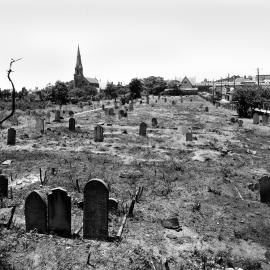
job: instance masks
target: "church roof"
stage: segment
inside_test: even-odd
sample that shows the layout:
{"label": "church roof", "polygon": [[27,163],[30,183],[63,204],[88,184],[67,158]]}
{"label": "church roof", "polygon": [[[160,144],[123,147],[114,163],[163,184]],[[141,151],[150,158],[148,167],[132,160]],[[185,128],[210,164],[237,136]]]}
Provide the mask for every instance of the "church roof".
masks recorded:
{"label": "church roof", "polygon": [[77,56],[76,67],[78,68],[82,68],[82,65],[80,51],[79,47],[78,45]]}
{"label": "church roof", "polygon": [[99,84],[99,82],[96,78],[92,78],[86,77],[84,78],[90,83],[95,84]]}

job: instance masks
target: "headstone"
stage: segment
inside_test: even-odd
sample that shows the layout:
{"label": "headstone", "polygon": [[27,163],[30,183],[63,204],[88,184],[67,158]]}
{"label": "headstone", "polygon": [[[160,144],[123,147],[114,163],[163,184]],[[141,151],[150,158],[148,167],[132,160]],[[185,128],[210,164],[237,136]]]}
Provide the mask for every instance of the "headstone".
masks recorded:
{"label": "headstone", "polygon": [[259,124],[259,114],[255,112],[253,115],[253,124]]}
{"label": "headstone", "polygon": [[129,105],[129,106],[128,110],[131,111],[133,111],[133,104],[132,101]]}
{"label": "headstone", "polygon": [[125,117],[125,113],[124,110],[119,110],[118,114],[118,118],[121,119],[123,117]]}
{"label": "headstone", "polygon": [[172,105],[176,105],[176,101],[174,100],[172,100]]}
{"label": "headstone", "polygon": [[192,132],[187,132],[186,135],[186,141],[192,141],[193,140],[193,136]]}
{"label": "headstone", "polygon": [[105,115],[106,116],[110,115],[109,114],[109,109],[107,108],[104,109]]}
{"label": "headstone", "polygon": [[105,106],[106,105],[102,104],[102,110],[105,110]]}
{"label": "headstone", "polygon": [[74,118],[70,118],[69,121],[69,130],[71,131],[75,131],[75,119]]}
{"label": "headstone", "polygon": [[146,103],[149,104],[149,95],[147,95],[146,98]]}
{"label": "headstone", "polygon": [[109,193],[108,188],[105,182],[101,180],[97,179],[92,179],[85,185],[84,190],[84,202],[83,225],[83,237],[87,239],[106,239],[108,236],[108,207]]}
{"label": "headstone", "polygon": [[263,114],[262,117],[262,123],[263,125],[267,125],[269,121],[269,115],[267,114]]}
{"label": "headstone", "polygon": [[25,217],[26,231],[37,230],[38,233],[47,233],[47,204],[45,196],[40,193],[37,191],[33,191],[26,197],[25,204]]}
{"label": "headstone", "polygon": [[110,108],[108,112],[109,114],[109,116],[114,116],[114,109],[112,108]]}
{"label": "headstone", "polygon": [[268,176],[263,176],[263,177],[259,179],[259,183],[260,197],[260,201],[264,203],[270,203],[270,177]]}
{"label": "headstone", "polygon": [[98,125],[97,125],[94,130],[94,141],[97,142],[103,142],[104,138],[103,132],[104,134],[104,128],[102,126]]}
{"label": "headstone", "polygon": [[46,123],[50,123],[51,113],[48,111],[46,114]]}
{"label": "headstone", "polygon": [[121,101],[122,105],[126,105],[124,104],[126,103],[124,98],[122,98]]}
{"label": "headstone", "polygon": [[43,119],[39,117],[37,117],[36,120],[36,126],[35,126],[37,131],[43,134],[44,132],[44,119]]}
{"label": "headstone", "polygon": [[0,198],[7,197],[8,197],[8,178],[6,176],[2,175],[0,175]]}
{"label": "headstone", "polygon": [[69,111],[69,117],[72,118],[74,117],[74,112],[73,111]]}
{"label": "headstone", "polygon": [[56,110],[55,113],[55,120],[53,121],[57,122],[60,122],[60,110]]}
{"label": "headstone", "polygon": [[205,112],[209,112],[209,108],[207,107],[205,107]]}
{"label": "headstone", "polygon": [[64,189],[60,188],[54,188],[48,196],[48,231],[51,232],[55,233],[60,236],[66,237],[70,237],[71,233],[71,198]]}
{"label": "headstone", "polygon": [[167,98],[164,98],[164,102],[166,103],[167,102]]}
{"label": "headstone", "polygon": [[156,118],[152,118],[152,127],[156,128],[158,125],[157,119]]}
{"label": "headstone", "polygon": [[108,210],[117,210],[118,208],[118,200],[117,200],[113,198],[109,198],[108,203]]}
{"label": "headstone", "polygon": [[114,101],[114,109],[117,109],[118,107],[117,101]]}
{"label": "headstone", "polygon": [[147,124],[143,122],[140,124],[139,135],[144,136],[146,136],[147,126]]}
{"label": "headstone", "polygon": [[15,145],[16,141],[16,130],[14,128],[10,128],[8,129],[7,144],[10,145]]}
{"label": "headstone", "polygon": [[243,120],[238,120],[238,126],[241,127],[243,126]]}

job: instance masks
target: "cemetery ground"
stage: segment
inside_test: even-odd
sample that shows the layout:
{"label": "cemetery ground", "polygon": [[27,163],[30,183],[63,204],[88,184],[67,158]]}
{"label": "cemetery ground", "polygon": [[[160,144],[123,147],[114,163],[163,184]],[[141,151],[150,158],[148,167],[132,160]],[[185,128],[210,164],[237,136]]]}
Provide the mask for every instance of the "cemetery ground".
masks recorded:
{"label": "cemetery ground", "polygon": [[[10,229],[0,227],[0,269],[162,269],[153,266],[166,259],[169,269],[237,269],[270,269],[270,210],[267,204],[261,203],[256,183],[260,177],[269,173],[270,150],[269,145],[270,126],[253,125],[251,119],[243,119],[243,128],[230,119],[235,116],[236,112],[216,107],[199,97],[194,95],[191,102],[190,97],[184,97],[182,104],[179,97],[167,97],[167,103],[163,98],[151,97],[150,104],[135,102],[133,111],[128,111],[128,116],[119,119],[117,111],[115,116],[108,116],[100,109],[101,105],[84,108],[85,112],[75,113],[76,132],[68,131],[68,117],[65,111],[62,122],[46,124],[44,135],[36,131],[33,116],[26,112],[19,111],[16,146],[7,146],[7,125],[1,131],[1,170],[9,179],[9,187],[12,187],[12,198],[4,198],[0,210],[1,223],[1,209],[17,205]],[[76,237],[65,238],[50,234],[39,234],[34,231],[26,232],[24,210],[25,199],[31,191],[38,190],[45,193],[56,187],[65,188],[71,197],[72,233],[81,228],[83,220],[83,211],[77,206],[83,199],[83,189],[86,183],[93,178],[103,179],[109,186],[109,196],[119,200],[118,211],[109,212],[109,233],[112,241],[102,241],[83,239],[82,231],[78,232]],[[142,196],[134,208],[133,216],[127,218],[121,239],[114,239],[133,196],[139,187],[143,187]],[[93,138],[94,128],[98,123],[104,127],[104,142],[95,142]],[[163,219],[177,217],[180,226],[176,229],[165,229]],[[147,125],[147,137],[139,136],[139,125],[143,120]],[[192,129],[193,133],[193,141],[186,141],[186,133]],[[153,128],[150,121],[153,117],[157,118],[158,127]],[[209,106],[209,112],[205,112],[205,106]],[[42,186],[40,179],[40,168],[43,182]],[[177,104],[172,105],[173,98]],[[68,111],[68,107],[62,109]]]}

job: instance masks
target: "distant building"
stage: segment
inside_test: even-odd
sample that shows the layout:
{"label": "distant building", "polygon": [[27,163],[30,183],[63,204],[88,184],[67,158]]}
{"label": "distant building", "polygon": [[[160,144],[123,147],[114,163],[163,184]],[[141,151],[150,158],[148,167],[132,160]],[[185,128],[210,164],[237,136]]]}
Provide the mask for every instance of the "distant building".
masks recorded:
{"label": "distant building", "polygon": [[[261,81],[270,80],[270,75],[259,75],[259,81]],[[256,75],[256,81],[258,81],[258,75]]]}
{"label": "distant building", "polygon": [[74,87],[80,88],[84,86],[92,86],[98,88],[99,88],[99,81],[95,78],[84,77],[83,73],[83,69],[80,52],[79,46],[78,45],[77,58],[75,69],[74,80]]}
{"label": "distant building", "polygon": [[189,79],[185,76],[181,83],[180,88],[180,90],[194,90],[194,89],[193,85]]}

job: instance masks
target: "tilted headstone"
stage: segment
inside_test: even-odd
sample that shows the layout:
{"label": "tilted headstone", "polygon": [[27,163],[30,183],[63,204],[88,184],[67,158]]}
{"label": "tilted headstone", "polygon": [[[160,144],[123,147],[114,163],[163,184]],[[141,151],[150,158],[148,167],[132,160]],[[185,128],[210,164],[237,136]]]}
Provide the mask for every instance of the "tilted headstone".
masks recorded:
{"label": "tilted headstone", "polygon": [[269,121],[269,115],[267,114],[263,114],[262,117],[262,123],[263,125],[267,125]]}
{"label": "tilted headstone", "polygon": [[264,203],[270,203],[270,177],[268,176],[263,176],[263,177],[259,179],[259,183],[260,197],[260,201]]}
{"label": "tilted headstone", "polygon": [[156,118],[152,118],[152,127],[156,128],[158,125],[157,119]]}
{"label": "tilted headstone", "polygon": [[103,132],[104,134],[104,128],[102,126],[98,125],[97,125],[94,130],[94,141],[97,142],[103,142],[104,138]]}
{"label": "tilted headstone", "polygon": [[259,114],[255,112],[253,115],[253,124],[259,124]]}
{"label": "tilted headstone", "polygon": [[106,239],[108,236],[108,209],[109,191],[107,185],[104,181],[97,179],[92,179],[85,185],[84,190],[83,228],[83,237],[87,239]]}
{"label": "tilted headstone", "polygon": [[139,133],[139,135],[144,136],[146,136],[147,128],[147,124],[143,122],[140,124]]}
{"label": "tilted headstone", "polygon": [[187,132],[186,135],[186,141],[192,141],[193,140],[193,136],[192,132]]}
{"label": "tilted headstone", "polygon": [[75,119],[74,118],[70,118],[69,121],[69,130],[71,131],[75,131]]}
{"label": "tilted headstone", "polygon": [[113,198],[109,198],[108,203],[108,210],[117,210],[118,208],[118,200],[117,200]]}
{"label": "tilted headstone", "polygon": [[35,127],[37,131],[43,134],[44,132],[44,119],[43,119],[39,117],[37,118],[36,119],[36,125]]}
{"label": "tilted headstone", "polygon": [[71,233],[71,198],[67,193],[67,191],[61,188],[56,188],[52,189],[50,194],[48,194],[48,231],[64,237],[70,237]]}
{"label": "tilted headstone", "polygon": [[6,176],[2,175],[0,175],[0,198],[7,197],[8,197],[8,178]]}
{"label": "tilted headstone", "polygon": [[37,191],[33,191],[26,197],[25,204],[25,217],[26,231],[37,230],[38,233],[47,233],[47,204],[46,195],[42,194]]}
{"label": "tilted headstone", "polygon": [[7,144],[10,145],[15,145],[16,141],[16,130],[14,128],[10,128],[8,129]]}
{"label": "tilted headstone", "polygon": [[53,121],[57,122],[60,122],[60,110],[56,110],[55,113],[55,120]]}

